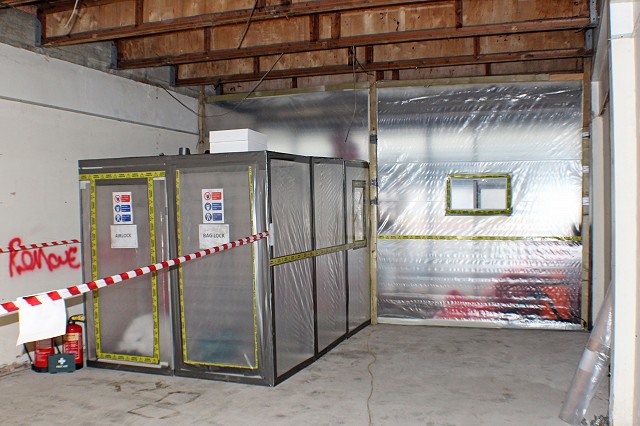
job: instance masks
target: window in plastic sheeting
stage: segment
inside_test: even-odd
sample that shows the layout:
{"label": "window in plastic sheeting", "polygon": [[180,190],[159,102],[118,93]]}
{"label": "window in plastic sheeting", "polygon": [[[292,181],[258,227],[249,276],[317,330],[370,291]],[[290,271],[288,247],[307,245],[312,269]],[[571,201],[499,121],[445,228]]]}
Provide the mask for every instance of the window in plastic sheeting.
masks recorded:
{"label": "window in plastic sheeting", "polygon": [[354,180],[352,183],[352,198],[353,206],[352,206],[353,242],[364,241],[365,239],[365,216],[366,218],[365,209],[365,190],[366,182],[361,180]]}
{"label": "window in plastic sheeting", "polygon": [[511,202],[511,176],[507,174],[449,174],[447,181],[447,201],[446,214],[451,215],[508,215],[512,213]]}

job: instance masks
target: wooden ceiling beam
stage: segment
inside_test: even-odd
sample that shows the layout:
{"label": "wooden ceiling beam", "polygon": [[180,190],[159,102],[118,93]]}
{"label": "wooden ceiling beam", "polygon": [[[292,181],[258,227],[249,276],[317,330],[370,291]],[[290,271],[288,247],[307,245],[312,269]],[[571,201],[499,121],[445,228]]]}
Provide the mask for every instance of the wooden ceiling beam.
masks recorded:
{"label": "wooden ceiling beam", "polygon": [[[89,1],[85,0],[80,2],[80,21],[86,21],[86,25],[80,25],[79,29],[69,28],[65,25],[74,8],[74,2],[66,3],[61,6],[43,7],[40,14],[49,25],[42,25],[41,36],[43,46],[58,46],[158,34],[162,33],[212,27],[247,22],[251,15],[251,22],[326,13],[334,13],[353,10],[363,10],[377,7],[410,5],[420,3],[448,3],[453,0],[319,0],[293,3],[284,0],[279,4],[273,4],[258,8],[252,13],[252,8],[241,9],[156,20],[144,19],[139,0],[111,0]],[[124,11],[128,2],[133,4],[130,11]],[[113,23],[117,19],[122,23]],[[115,14],[119,16],[106,16]]]}
{"label": "wooden ceiling beam", "polygon": [[[447,39],[497,35],[522,34],[536,32],[551,32],[567,30],[579,31],[589,23],[589,18],[568,18],[566,19],[540,20],[527,22],[475,26],[470,27],[401,31],[390,33],[371,34],[348,37],[323,39],[315,41],[305,40],[294,42],[212,51],[202,49],[200,45],[186,46],[180,54],[170,55],[157,55],[157,51],[147,57],[137,51],[145,51],[139,47],[150,40],[147,38],[117,41],[116,45],[118,52],[117,66],[124,69],[149,67],[211,61],[289,53],[326,50],[330,49],[400,43],[414,41],[442,40]],[[184,51],[191,47],[192,51]]]}
{"label": "wooden ceiling beam", "polygon": [[[358,68],[356,72],[374,72],[437,67],[460,66],[479,64],[498,64],[503,63],[548,60],[556,60],[587,57],[590,53],[580,48],[500,53],[477,55],[472,53],[464,56],[396,60],[367,63],[365,70]],[[266,72],[222,75],[212,75],[193,77],[180,76],[182,66],[178,66],[178,77],[175,84],[181,86],[215,84],[224,84],[250,81],[305,77],[325,75],[346,74],[353,72],[353,66],[344,64],[305,68],[273,70],[265,76]]]}

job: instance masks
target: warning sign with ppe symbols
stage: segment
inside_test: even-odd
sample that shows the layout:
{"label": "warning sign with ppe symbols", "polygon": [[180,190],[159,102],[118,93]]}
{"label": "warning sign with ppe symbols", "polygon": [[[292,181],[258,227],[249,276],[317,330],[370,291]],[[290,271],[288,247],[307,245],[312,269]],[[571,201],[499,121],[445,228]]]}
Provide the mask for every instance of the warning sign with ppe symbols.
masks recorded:
{"label": "warning sign with ppe symbols", "polygon": [[224,202],[223,189],[202,189],[202,204],[203,222],[204,224],[213,223],[224,223]]}
{"label": "warning sign with ppe symbols", "polygon": [[132,194],[131,192],[112,192],[114,224],[133,224]]}

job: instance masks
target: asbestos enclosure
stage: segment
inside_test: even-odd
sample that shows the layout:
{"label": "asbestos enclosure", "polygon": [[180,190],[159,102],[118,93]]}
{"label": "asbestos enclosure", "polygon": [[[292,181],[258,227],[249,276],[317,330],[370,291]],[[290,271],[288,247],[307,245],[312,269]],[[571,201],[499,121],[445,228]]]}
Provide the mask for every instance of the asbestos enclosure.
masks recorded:
{"label": "asbestos enclosure", "polygon": [[272,385],[284,380],[370,321],[367,166],[364,162],[261,152],[80,161],[84,267],[85,277],[93,279],[119,273],[268,231],[272,234],[266,239],[225,251],[95,291],[86,297],[88,364],[92,366]]}
{"label": "asbestos enclosure", "polygon": [[580,82],[542,82],[487,85],[467,85],[440,87],[385,87],[378,90],[378,164],[379,172],[378,281],[378,315],[381,321],[421,323],[553,328],[580,328],[582,256],[581,222],[582,214],[582,88]]}

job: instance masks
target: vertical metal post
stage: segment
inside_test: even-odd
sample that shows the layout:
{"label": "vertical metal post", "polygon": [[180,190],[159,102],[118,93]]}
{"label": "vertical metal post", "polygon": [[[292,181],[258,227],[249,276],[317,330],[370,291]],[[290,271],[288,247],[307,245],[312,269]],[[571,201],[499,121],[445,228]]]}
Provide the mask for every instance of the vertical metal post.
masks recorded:
{"label": "vertical metal post", "polygon": [[369,156],[370,214],[370,227],[369,231],[370,253],[370,269],[371,291],[371,325],[377,324],[377,238],[378,216],[378,188],[377,145],[377,96],[376,75],[369,75],[369,127],[370,133]]}
{"label": "vertical metal post", "polygon": [[206,151],[205,144],[206,139],[205,134],[205,112],[206,110],[205,87],[204,85],[200,87],[198,102],[198,120],[199,136],[197,150],[198,154],[202,154]]}
{"label": "vertical metal post", "polygon": [[590,162],[591,142],[590,133],[591,111],[591,68],[592,62],[590,58],[585,58],[584,63],[583,86],[583,106],[582,110],[583,120],[582,129],[582,164],[583,168],[582,183],[582,195],[583,199],[582,212],[582,224],[581,231],[583,256],[582,257],[582,279],[581,316],[586,322],[587,327],[591,325],[595,313],[591,310],[592,288],[592,279],[591,266],[592,262],[591,249],[591,221],[589,204],[591,203],[590,190]]}

